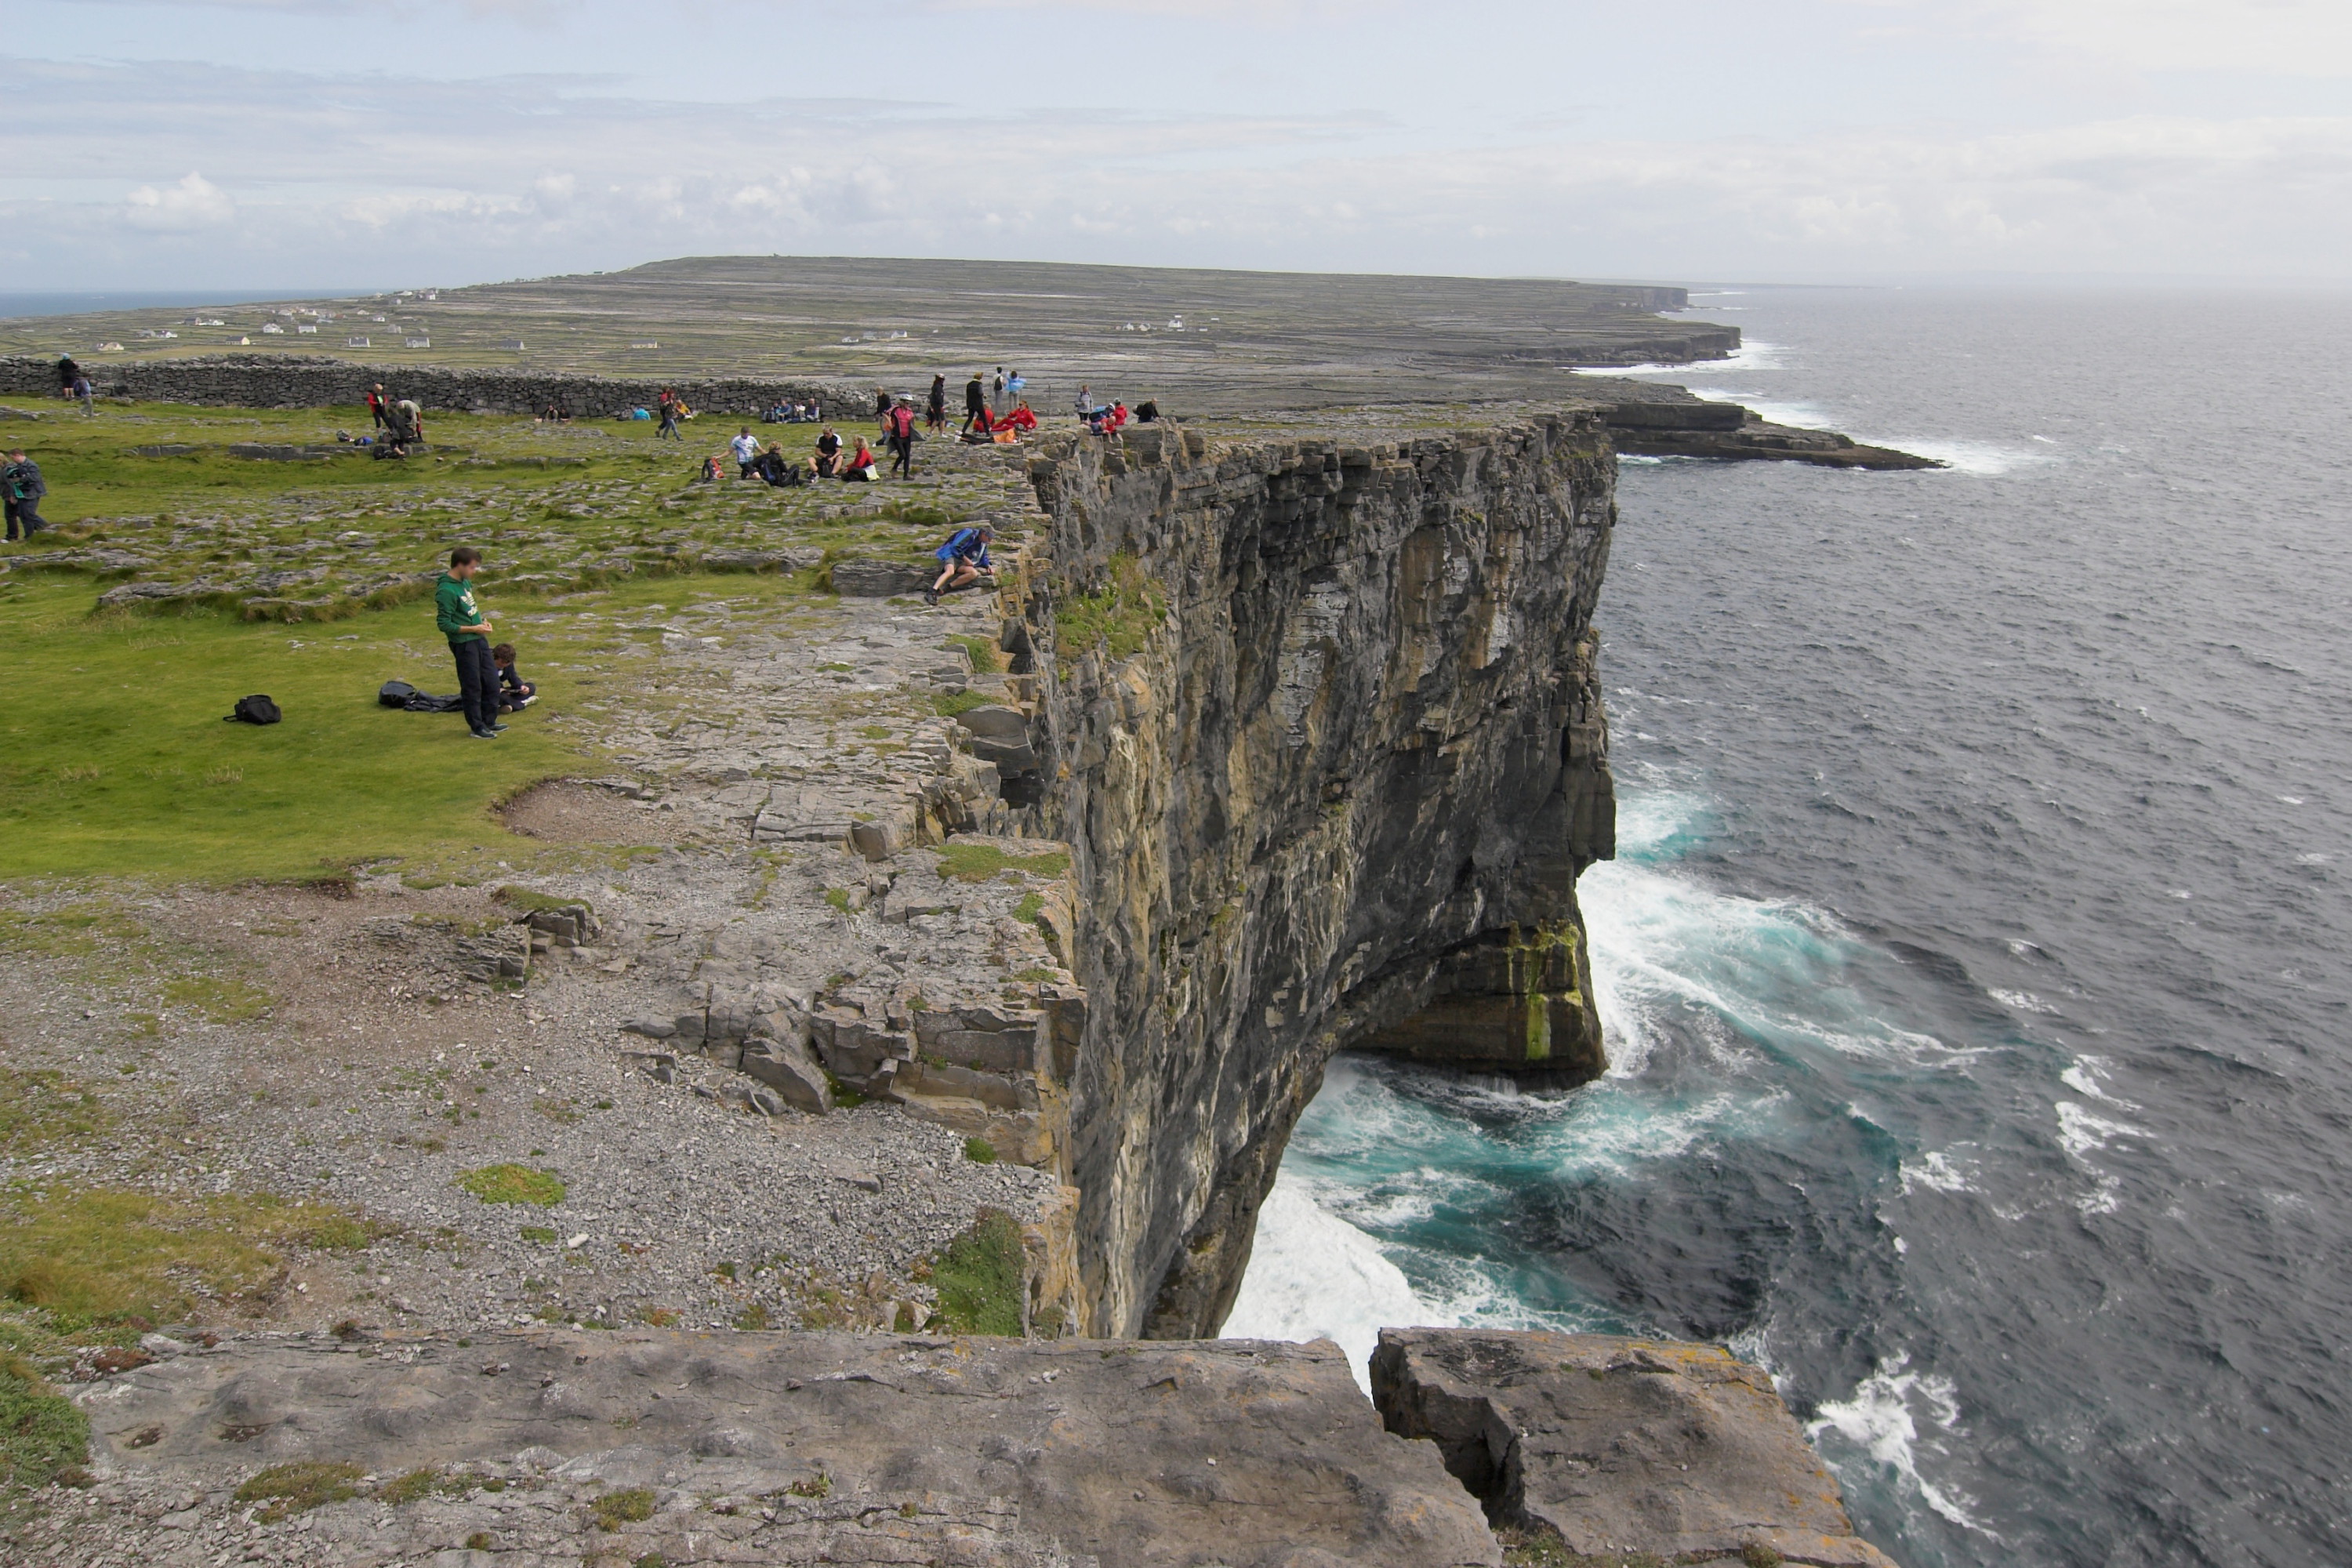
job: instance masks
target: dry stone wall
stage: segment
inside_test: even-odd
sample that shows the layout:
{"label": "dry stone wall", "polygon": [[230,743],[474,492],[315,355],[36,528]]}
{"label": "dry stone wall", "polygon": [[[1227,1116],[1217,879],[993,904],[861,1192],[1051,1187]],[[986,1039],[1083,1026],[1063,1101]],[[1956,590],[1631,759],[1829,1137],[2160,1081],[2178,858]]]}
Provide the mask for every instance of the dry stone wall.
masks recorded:
{"label": "dry stone wall", "polygon": [[[156,402],[276,408],[361,405],[369,388],[381,383],[390,396],[412,398],[425,409],[533,415],[559,403],[578,417],[602,417],[654,403],[662,386],[673,387],[695,410],[752,416],[782,401],[817,401],[828,413],[846,416],[861,412],[872,392],[814,380],[763,377],[621,378],[496,370],[364,364],[321,355],[265,353],[136,361],[83,361],[83,367],[100,394]],[[58,388],[57,361],[38,356],[0,356],[0,395],[53,397]]]}

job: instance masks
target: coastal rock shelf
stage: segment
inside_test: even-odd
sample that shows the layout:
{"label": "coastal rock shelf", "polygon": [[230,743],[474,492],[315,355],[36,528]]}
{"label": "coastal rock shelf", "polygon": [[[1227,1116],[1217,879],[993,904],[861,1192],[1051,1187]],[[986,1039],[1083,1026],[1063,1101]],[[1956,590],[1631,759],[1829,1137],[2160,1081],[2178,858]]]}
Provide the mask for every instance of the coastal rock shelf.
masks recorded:
{"label": "coastal rock shelf", "polygon": [[1380,1353],[1381,1411],[1364,1402],[1335,1346],[1256,1342],[1033,1342],[897,1335],[630,1331],[237,1340],[208,1348],[152,1335],[138,1366],[85,1384],[75,1395],[92,1426],[91,1489],[67,1494],[45,1523],[39,1562],[89,1562],[97,1551],[302,1564],[548,1568],[556,1563],[932,1563],[980,1568],[1498,1568],[1505,1550],[1489,1524],[1559,1535],[1578,1553],[1649,1552],[1685,1564],[1782,1560],[1830,1568],[1893,1568],[1851,1533],[1836,1495],[1760,1372],[1712,1349],[1581,1336],[1435,1331],[1390,1336]]}

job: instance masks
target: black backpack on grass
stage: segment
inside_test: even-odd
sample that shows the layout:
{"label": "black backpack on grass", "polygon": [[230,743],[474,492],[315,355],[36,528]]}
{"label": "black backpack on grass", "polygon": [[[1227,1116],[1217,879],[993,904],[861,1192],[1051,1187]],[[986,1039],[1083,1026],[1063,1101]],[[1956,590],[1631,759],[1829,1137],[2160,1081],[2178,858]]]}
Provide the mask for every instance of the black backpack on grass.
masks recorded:
{"label": "black backpack on grass", "polygon": [[232,713],[225,717],[225,721],[238,721],[258,725],[275,724],[281,721],[281,711],[271,698],[266,695],[249,695],[237,700]]}

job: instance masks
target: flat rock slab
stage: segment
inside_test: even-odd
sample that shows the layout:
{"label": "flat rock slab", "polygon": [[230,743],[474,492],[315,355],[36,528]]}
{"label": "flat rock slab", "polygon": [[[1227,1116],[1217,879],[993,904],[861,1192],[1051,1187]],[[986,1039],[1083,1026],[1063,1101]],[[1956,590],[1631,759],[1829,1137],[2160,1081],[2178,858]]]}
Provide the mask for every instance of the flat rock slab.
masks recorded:
{"label": "flat rock slab", "polygon": [[1586,1556],[1645,1552],[1679,1563],[1737,1558],[1749,1546],[1771,1546],[1788,1562],[1841,1568],[1895,1568],[1887,1557],[1855,1535],[1834,1481],[1822,1468],[1764,1371],[1715,1346],[1592,1335],[1465,1330],[1385,1330],[1370,1367],[1375,1398],[1391,1432],[1436,1442],[1450,1470],[1483,1499],[1496,1523],[1557,1530],[1570,1552]]}
{"label": "flat rock slab", "polygon": [[[1496,1565],[1501,1554],[1475,1500],[1443,1468],[1437,1448],[1389,1435],[1355,1387],[1341,1352],[1328,1343],[1059,1342],[869,1335],[545,1331],[454,1340],[249,1341],[177,1354],[79,1392],[91,1420],[99,1493],[167,1496],[181,1532],[216,1511],[202,1536],[291,1563],[296,1544],[334,1539],[350,1563],[637,1561],[656,1552],[666,1563],[810,1562],[1264,1568]],[[262,1468],[300,1461],[351,1463],[376,1479],[365,1494],[265,1527],[228,1497]],[[381,1482],[420,1469],[438,1470],[449,1484],[403,1504],[372,1495]],[[648,1518],[596,1521],[595,1498],[631,1488],[652,1493]],[[110,1528],[135,1535],[146,1527],[132,1508]],[[497,1557],[467,1558],[467,1541],[495,1543]]]}

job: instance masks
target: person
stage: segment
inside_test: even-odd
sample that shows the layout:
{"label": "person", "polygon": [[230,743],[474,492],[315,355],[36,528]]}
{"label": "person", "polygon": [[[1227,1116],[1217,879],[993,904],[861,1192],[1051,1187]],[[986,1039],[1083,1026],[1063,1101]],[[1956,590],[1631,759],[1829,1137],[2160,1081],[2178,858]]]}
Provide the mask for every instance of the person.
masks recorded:
{"label": "person", "polygon": [[1160,415],[1155,400],[1148,400],[1134,411],[1136,421],[1140,424],[1153,423],[1159,420]]}
{"label": "person", "polygon": [[814,472],[819,478],[835,477],[837,471],[842,446],[842,439],[830,426],[825,426],[814,446]]}
{"label": "person", "polygon": [[984,412],[986,405],[985,391],[981,372],[975,371],[965,387],[966,417],[963,427],[969,430],[973,418]]}
{"label": "person", "polygon": [[992,386],[991,407],[1000,413],[1003,407],[1006,382],[1004,367],[999,366],[995,370]]}
{"label": "person", "polygon": [[498,674],[498,706],[501,711],[518,710],[530,705],[536,698],[535,685],[520,679],[516,666],[517,653],[513,644],[502,643],[491,647],[491,657]]}
{"label": "person", "polygon": [[436,625],[446,638],[456,662],[462,703],[471,734],[479,739],[493,739],[506,727],[497,722],[499,680],[488,638],[492,627],[478,607],[471,584],[482,561],[481,552],[471,547],[458,547],[451,552],[449,568],[436,584]]}
{"label": "person", "polygon": [[94,387],[87,374],[78,374],[71,387],[71,397],[82,404],[86,416],[94,416]]}
{"label": "person", "polygon": [[753,476],[754,466],[760,452],[760,444],[746,426],[742,426],[730,444],[739,468],[739,479],[748,479]]}
{"label": "person", "polygon": [[876,472],[877,459],[865,437],[861,436],[858,439],[855,452],[843,468],[840,477],[843,480],[852,482],[877,482],[878,477]]}
{"label": "person", "polygon": [[1076,414],[1081,420],[1089,419],[1093,412],[1093,404],[1089,387],[1082,384],[1076,395],[1075,402]]}
{"label": "person", "polygon": [[937,605],[943,592],[952,592],[978,582],[983,574],[993,574],[988,548],[993,531],[984,525],[959,529],[934,553],[945,563],[936,581],[924,595],[926,605]]}
{"label": "person", "polygon": [[1035,430],[1039,424],[1036,416],[1024,398],[1020,400],[1013,410],[1003,417],[1002,424],[1018,432],[1025,433]]}
{"label": "person", "polygon": [[999,422],[983,407],[971,415],[959,439],[966,445],[990,445]]}
{"label": "person", "polygon": [[62,355],[58,365],[59,396],[68,396],[74,381],[81,375],[81,370],[77,362],[69,355]]}
{"label": "person", "polygon": [[790,462],[783,457],[779,443],[771,442],[755,462],[754,472],[772,487],[782,488],[797,486],[806,482],[814,463],[797,465]]}
{"label": "person", "polygon": [[916,438],[916,422],[911,404],[901,398],[888,415],[887,424],[888,447],[893,453],[892,474],[911,480],[912,448]]}
{"label": "person", "polygon": [[1025,388],[1025,380],[1016,369],[1008,374],[1005,384],[1005,394],[1008,398],[1018,403]]}
{"label": "person", "polygon": [[33,535],[49,526],[38,512],[38,501],[48,493],[38,466],[21,448],[8,451],[5,467],[0,467],[0,493],[5,500],[6,540],[29,542]]}
{"label": "person", "polygon": [[942,432],[947,428],[946,407],[947,394],[944,374],[936,374],[929,394],[926,414],[926,422],[929,428],[935,432]]}
{"label": "person", "polygon": [[656,432],[656,440],[666,436],[682,442],[684,437],[678,427],[679,404],[668,388],[663,388],[659,395],[658,409],[660,423]]}
{"label": "person", "polygon": [[380,430],[387,427],[386,400],[382,384],[375,384],[363,399],[372,416],[372,429]]}
{"label": "person", "polygon": [[412,399],[404,398],[392,405],[385,416],[390,450],[396,456],[404,456],[408,446],[424,443],[425,434],[419,405]]}
{"label": "person", "polygon": [[875,415],[879,431],[887,437],[892,408],[892,398],[887,390],[877,389]]}

